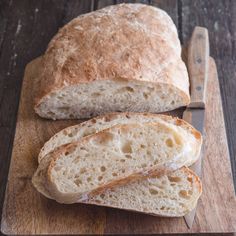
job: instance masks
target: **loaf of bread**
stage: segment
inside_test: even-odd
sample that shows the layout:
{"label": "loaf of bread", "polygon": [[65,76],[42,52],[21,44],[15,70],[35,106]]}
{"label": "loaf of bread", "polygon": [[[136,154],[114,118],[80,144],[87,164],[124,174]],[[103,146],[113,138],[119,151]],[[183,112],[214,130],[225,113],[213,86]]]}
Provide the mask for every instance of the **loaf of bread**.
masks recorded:
{"label": "loaf of bread", "polygon": [[186,67],[181,58],[181,47],[178,37],[176,28],[170,17],[163,11],[155,7],[139,4],[121,4],[107,7],[103,9],[77,17],[62,28],[58,32],[51,41],[43,57],[39,90],[36,101],[35,110],[42,117],[53,119],[85,118],[113,111],[160,112],[174,109],[188,104],[190,100],[189,93],[189,82]]}
{"label": "loaf of bread", "polygon": [[[107,190],[102,193],[80,201],[70,202],[74,203],[78,202],[123,209],[127,210],[136,211],[148,214],[172,217],[177,217],[185,215],[195,207],[202,191],[202,187],[200,179],[189,169],[187,167],[183,167],[176,171],[160,177],[154,177],[130,183],[112,188]],[[52,198],[46,188],[45,189],[45,183],[40,185],[43,187],[43,192],[48,198]],[[35,184],[37,184],[37,178]]]}
{"label": "loaf of bread", "polygon": [[112,186],[119,185],[129,182],[136,179],[141,179],[147,176],[160,175],[169,171],[178,169],[187,163],[192,163],[198,153],[195,149],[199,149],[199,140],[187,142],[192,139],[192,133],[182,129],[178,129],[173,125],[163,122],[156,122],[154,123],[135,123],[115,125],[110,128],[106,129],[94,134],[87,136],[69,144],[62,145],[58,149],[47,154],[41,161],[33,179],[36,187],[40,185],[40,181],[46,183],[51,194],[57,201],[67,203],[83,199],[88,195],[92,195]]}

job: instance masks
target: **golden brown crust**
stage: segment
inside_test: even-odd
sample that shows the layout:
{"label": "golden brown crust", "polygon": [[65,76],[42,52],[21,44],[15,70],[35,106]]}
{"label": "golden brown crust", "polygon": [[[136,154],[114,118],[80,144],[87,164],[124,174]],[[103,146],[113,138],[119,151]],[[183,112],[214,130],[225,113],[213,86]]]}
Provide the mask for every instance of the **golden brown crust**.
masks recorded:
{"label": "golden brown crust", "polygon": [[121,4],[107,7],[98,11],[83,15],[76,18],[59,30],[49,44],[42,61],[41,84],[39,93],[36,102],[36,107],[41,103],[46,96],[61,89],[66,86],[87,83],[97,80],[134,80],[142,82],[149,82],[158,85],[158,83],[164,83],[171,87],[175,88],[183,99],[183,104],[189,104],[189,85],[187,71],[185,66],[180,57],[181,48],[176,29],[170,17],[163,11],[154,7],[140,4]]}

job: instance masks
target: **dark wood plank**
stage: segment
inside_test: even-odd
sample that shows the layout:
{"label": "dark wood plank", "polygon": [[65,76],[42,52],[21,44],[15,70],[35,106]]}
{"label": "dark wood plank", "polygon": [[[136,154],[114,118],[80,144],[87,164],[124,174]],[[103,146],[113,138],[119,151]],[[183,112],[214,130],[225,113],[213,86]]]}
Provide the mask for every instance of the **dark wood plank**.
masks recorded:
{"label": "dark wood plank", "polygon": [[9,164],[11,153],[15,127],[16,118],[23,74],[26,64],[34,58],[42,54],[53,35],[57,32],[60,27],[74,17],[82,13],[90,11],[91,4],[91,0],[83,1],[79,1],[73,0],[69,1],[63,0],[55,0],[45,1],[30,0],[12,1],[4,0],[0,2],[0,141],[0,187],[0,212],[1,214]]}
{"label": "dark wood plank", "polygon": [[187,0],[182,0],[181,3],[182,8],[181,21],[182,36],[185,43],[189,37],[195,25],[203,26],[208,28],[210,44],[210,54],[215,58],[218,69],[219,79],[224,112],[225,121],[227,130],[227,135],[231,160],[232,171],[234,179],[234,185],[236,188],[236,113],[236,48],[236,1],[224,0],[217,0],[219,1],[211,0],[207,1],[203,0],[195,0],[191,1]]}
{"label": "dark wood plank", "polygon": [[100,9],[107,6],[116,4],[116,0],[95,0],[94,3],[94,10]]}
{"label": "dark wood plank", "polygon": [[178,30],[178,1],[176,0],[168,0],[162,1],[164,0],[151,0],[150,3],[152,5],[160,8],[167,12],[170,16],[175,24]]}

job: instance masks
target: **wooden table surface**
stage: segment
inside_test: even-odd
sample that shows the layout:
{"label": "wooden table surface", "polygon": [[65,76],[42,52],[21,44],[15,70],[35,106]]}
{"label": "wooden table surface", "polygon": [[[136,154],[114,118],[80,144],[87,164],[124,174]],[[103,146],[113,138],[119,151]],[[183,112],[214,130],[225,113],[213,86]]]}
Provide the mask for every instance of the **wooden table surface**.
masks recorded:
{"label": "wooden table surface", "polygon": [[0,3],[0,213],[1,213],[13,141],[20,93],[24,69],[26,64],[33,59],[41,55],[45,50],[49,41],[59,28],[78,15],[84,13],[103,7],[103,6],[122,2],[140,2],[151,3],[167,11],[172,18],[178,28],[179,36],[183,44],[188,40],[195,25],[207,27],[209,31],[210,47],[210,53],[216,61],[219,77],[229,147],[235,188],[236,186],[236,0],[170,0],[136,1],[102,0],[39,0],[1,0]]}

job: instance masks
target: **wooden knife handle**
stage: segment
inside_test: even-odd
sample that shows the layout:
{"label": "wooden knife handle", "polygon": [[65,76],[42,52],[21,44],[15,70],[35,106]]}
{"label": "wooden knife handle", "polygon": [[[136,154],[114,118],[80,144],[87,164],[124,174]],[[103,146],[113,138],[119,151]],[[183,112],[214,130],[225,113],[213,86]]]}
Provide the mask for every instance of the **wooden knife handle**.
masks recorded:
{"label": "wooden knife handle", "polygon": [[209,48],[208,29],[201,27],[195,27],[188,48],[188,59],[187,63],[190,80],[191,96],[191,101],[188,107],[195,108],[204,108],[206,100],[206,85],[208,77],[209,59]]}

